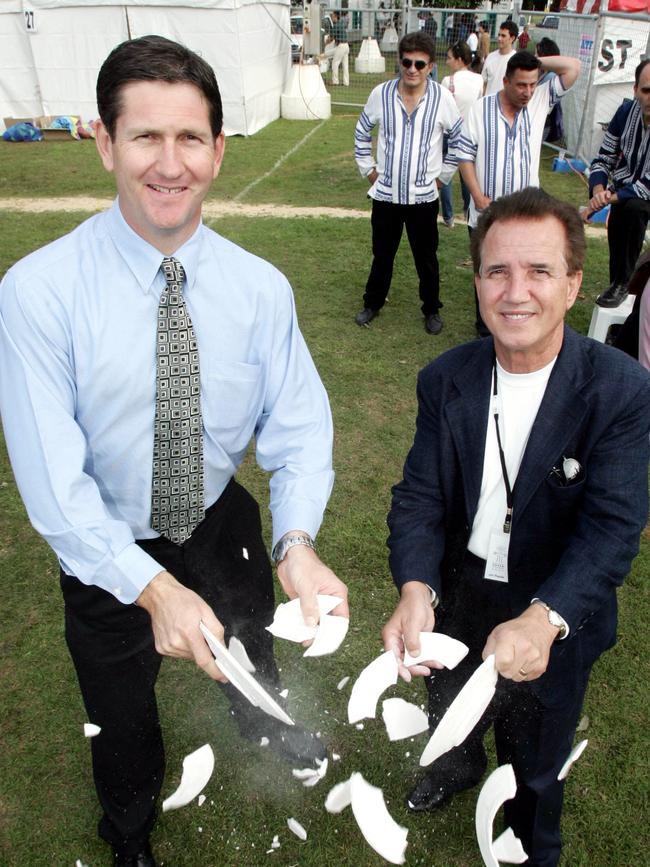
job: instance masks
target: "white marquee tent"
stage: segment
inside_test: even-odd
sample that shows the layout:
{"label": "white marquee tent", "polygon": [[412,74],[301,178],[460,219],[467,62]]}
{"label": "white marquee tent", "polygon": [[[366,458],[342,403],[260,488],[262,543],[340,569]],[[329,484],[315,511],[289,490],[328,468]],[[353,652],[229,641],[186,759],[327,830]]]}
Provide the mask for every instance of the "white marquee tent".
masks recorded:
{"label": "white marquee tent", "polygon": [[95,84],[99,67],[112,48],[125,39],[151,34],[158,34],[181,42],[204,57],[215,69],[224,105],[224,127],[226,134],[252,134],[280,116],[280,97],[290,65],[289,18],[290,0],[128,0],[124,4],[111,0],[0,0],[0,125],[3,117],[34,117],[44,115],[79,115],[86,122],[96,117]]}

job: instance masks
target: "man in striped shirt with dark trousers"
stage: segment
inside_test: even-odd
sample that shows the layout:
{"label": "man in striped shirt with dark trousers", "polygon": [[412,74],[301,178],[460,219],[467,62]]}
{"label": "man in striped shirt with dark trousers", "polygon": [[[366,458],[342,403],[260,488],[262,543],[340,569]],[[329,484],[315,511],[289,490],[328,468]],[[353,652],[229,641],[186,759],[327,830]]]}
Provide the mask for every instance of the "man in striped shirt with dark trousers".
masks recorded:
{"label": "man in striped shirt with dark trousers", "polygon": [[607,227],[608,232],[610,285],[597,299],[596,303],[603,307],[618,307],[628,295],[628,283],[641,250],[650,213],[650,60],[646,59],[637,66],[635,72],[634,100],[625,99],[612,118],[598,154],[591,164],[589,208],[585,212],[585,218],[609,204],[611,207]]}
{"label": "man in striped shirt with dark trousers", "polygon": [[[461,176],[471,195],[468,225],[471,233],[482,211],[494,200],[530,186],[538,187],[540,154],[546,118],[552,108],[577,79],[580,71],[580,60],[564,56],[536,57],[526,50],[514,54],[508,62],[501,90],[477,101],[468,111],[456,151]],[[482,319],[476,301],[476,328],[479,336],[485,336],[489,333]],[[556,73],[539,83],[540,70]]]}
{"label": "man in striped shirt with dark trousers", "polygon": [[[384,305],[391,283],[394,260],[405,226],[419,279],[419,293],[426,332],[438,335],[443,324],[438,311],[442,305],[439,298],[438,233],[438,188],[450,181],[456,168],[455,158],[449,155],[443,158],[443,136],[448,135],[450,150],[459,135],[462,121],[452,95],[429,78],[434,62],[434,44],[429,34],[418,32],[405,35],[399,43],[400,77],[381,84],[372,91],[355,129],[355,158],[361,174],[372,184],[368,194],[372,201],[372,244],[373,260],[363,299],[363,308],[354,318],[359,326],[368,325]],[[372,129],[379,124],[376,159],[372,153]]]}

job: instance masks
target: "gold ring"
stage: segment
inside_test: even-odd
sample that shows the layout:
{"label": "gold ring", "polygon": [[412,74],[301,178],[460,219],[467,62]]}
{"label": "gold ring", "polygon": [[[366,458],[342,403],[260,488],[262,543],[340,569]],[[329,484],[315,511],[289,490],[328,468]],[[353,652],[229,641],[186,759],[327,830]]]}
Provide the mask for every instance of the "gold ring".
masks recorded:
{"label": "gold ring", "polygon": [[526,671],[522,668],[520,668],[519,671],[520,676],[521,676],[526,679],[528,672]]}

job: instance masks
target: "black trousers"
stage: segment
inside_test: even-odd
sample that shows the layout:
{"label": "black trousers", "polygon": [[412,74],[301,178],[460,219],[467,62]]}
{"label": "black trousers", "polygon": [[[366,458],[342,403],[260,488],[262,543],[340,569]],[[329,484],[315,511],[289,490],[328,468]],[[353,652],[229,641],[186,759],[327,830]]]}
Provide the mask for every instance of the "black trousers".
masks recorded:
{"label": "black trousers", "polygon": [[[61,585],[64,597],[66,640],[74,662],[88,719],[101,727],[101,733],[91,740],[94,780],[103,815],[99,823],[99,836],[126,854],[137,853],[153,828],[165,768],[163,743],[154,689],[162,658],[155,650],[149,614],[137,605],[124,605],[101,588],[83,585],[77,578],[61,573]],[[212,608],[225,627],[227,642],[232,634],[239,636],[257,669],[256,676],[269,687],[279,687],[279,676],[273,656],[272,636],[264,629],[273,619],[274,597],[271,565],[263,542],[258,505],[243,487],[232,480],[189,539],[181,547],[163,538],[137,543],[186,586],[198,593]],[[248,704],[230,685],[224,686],[233,703]]]}
{"label": "black trousers", "polygon": [[422,312],[426,316],[437,312],[442,305],[439,299],[439,267],[437,257],[438,239],[438,201],[413,205],[401,205],[373,200],[371,218],[373,259],[363,300],[364,307],[377,311],[383,307],[391,285],[394,261],[405,226],[419,279],[419,294]]}
{"label": "black trousers", "polygon": [[614,284],[627,285],[634,269],[643,244],[647,224],[650,217],[650,202],[636,198],[631,198],[611,205],[607,228],[610,261],[609,262],[610,283]]}
{"label": "black trousers", "polygon": [[[528,856],[526,863],[530,867],[555,867],[559,860],[561,848],[560,822],[563,799],[564,783],[557,781],[557,775],[571,749],[583,702],[589,671],[585,671],[580,688],[547,708],[535,694],[529,683],[518,683],[499,677],[495,696],[481,720],[464,743],[439,758],[430,768],[442,776],[453,776],[456,768],[470,761],[481,773],[486,761],[482,740],[489,728],[493,726],[498,764],[512,764],[517,782],[517,796],[504,804],[505,823],[519,837]],[[488,635],[497,624],[512,618],[508,602],[508,585],[483,579],[485,563],[468,552],[462,577],[437,619],[436,629],[463,641],[470,649],[464,660],[453,670],[440,670],[427,679],[430,725],[435,727],[457,693],[482,660],[481,653]]]}

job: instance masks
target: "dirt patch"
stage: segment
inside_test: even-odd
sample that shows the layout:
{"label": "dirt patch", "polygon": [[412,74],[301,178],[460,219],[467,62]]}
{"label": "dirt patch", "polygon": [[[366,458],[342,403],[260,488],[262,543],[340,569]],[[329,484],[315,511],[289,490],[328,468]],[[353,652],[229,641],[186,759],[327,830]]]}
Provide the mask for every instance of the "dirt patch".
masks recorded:
{"label": "dirt patch", "polygon": [[[228,201],[208,201],[203,204],[203,213],[206,218],[215,219],[232,216],[269,217],[285,219],[297,218],[367,219],[370,217],[370,211],[337,207],[302,207],[273,204],[245,204]],[[22,198],[0,199],[0,210],[28,213],[39,213],[63,211],[92,213],[108,209],[112,203],[112,199],[81,197],[76,196],[56,198]],[[587,237],[606,239],[605,229],[593,226],[585,226]],[[457,218],[456,223],[464,226],[464,221]]]}

